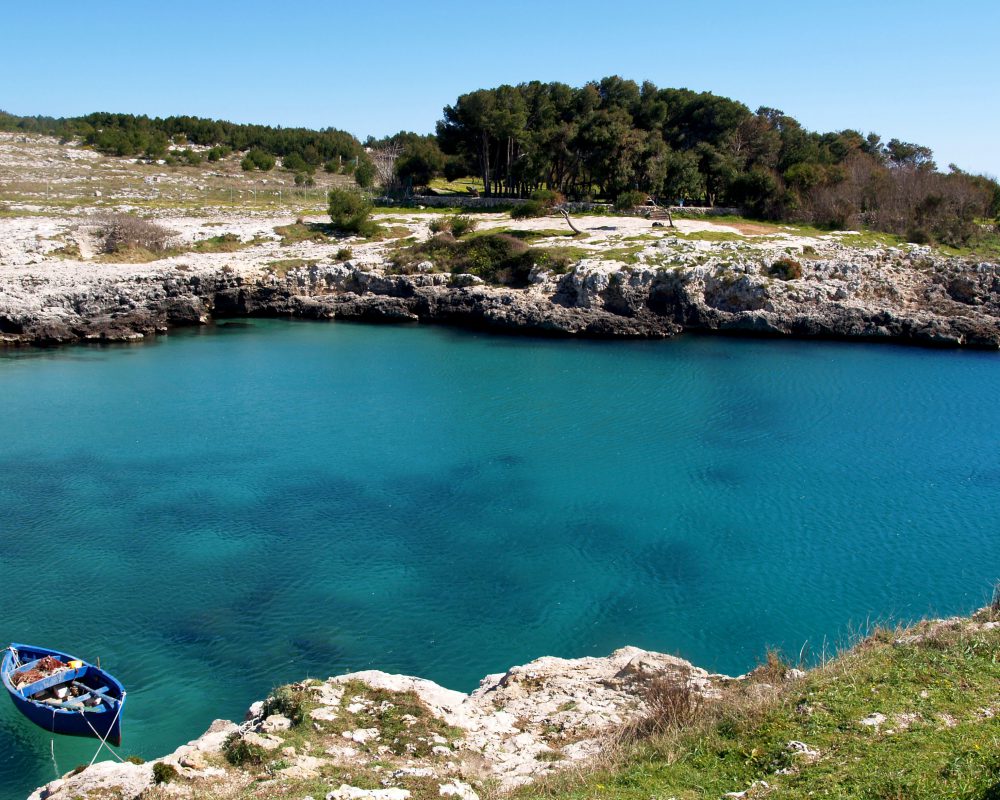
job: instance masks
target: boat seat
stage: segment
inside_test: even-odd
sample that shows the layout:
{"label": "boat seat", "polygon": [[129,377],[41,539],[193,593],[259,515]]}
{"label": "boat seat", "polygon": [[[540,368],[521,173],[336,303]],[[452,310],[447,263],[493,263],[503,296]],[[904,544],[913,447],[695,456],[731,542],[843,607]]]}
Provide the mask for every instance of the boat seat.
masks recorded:
{"label": "boat seat", "polygon": [[98,689],[92,689],[74,681],[74,685],[87,690],[84,694],[74,697],[67,698],[62,701],[62,705],[67,706],[81,706],[88,700],[97,697],[111,702],[115,698],[105,696],[110,687],[103,686]]}

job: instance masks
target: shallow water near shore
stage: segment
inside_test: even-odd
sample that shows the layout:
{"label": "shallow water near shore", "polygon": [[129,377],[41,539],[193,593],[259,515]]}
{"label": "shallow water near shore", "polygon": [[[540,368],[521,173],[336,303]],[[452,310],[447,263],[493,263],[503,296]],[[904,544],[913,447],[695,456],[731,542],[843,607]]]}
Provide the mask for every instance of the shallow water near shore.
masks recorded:
{"label": "shallow water near shore", "polygon": [[[754,666],[769,645],[814,660],[871,622],[966,612],[985,603],[1000,569],[1000,430],[995,423],[1000,355],[872,345],[692,337],[660,342],[592,342],[503,337],[438,328],[254,321],[247,325],[181,333],[142,346],[13,352],[0,357],[5,432],[0,457],[0,582],[5,594],[0,639],[55,646],[103,662],[129,689],[122,753],[154,758],[197,736],[217,717],[239,719],[248,704],[282,682],[370,668],[414,674],[469,692],[483,675],[545,655],[604,655],[626,644],[679,654],[709,669],[738,674]],[[19,798],[55,775],[47,736],[1,700],[0,800]],[[60,771],[90,760],[97,742],[59,739],[54,748]]]}

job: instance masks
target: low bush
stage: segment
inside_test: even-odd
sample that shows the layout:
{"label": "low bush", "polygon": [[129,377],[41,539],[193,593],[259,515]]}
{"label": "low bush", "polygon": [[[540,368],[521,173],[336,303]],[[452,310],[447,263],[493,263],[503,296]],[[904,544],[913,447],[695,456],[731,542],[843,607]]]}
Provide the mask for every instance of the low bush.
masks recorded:
{"label": "low bush", "polygon": [[370,188],[374,183],[376,173],[374,165],[369,161],[365,159],[360,159],[354,171],[354,178],[359,187],[364,188]]}
{"label": "low bush", "polygon": [[477,225],[477,221],[466,215],[458,215],[450,218],[450,228],[451,232],[456,238],[460,238],[465,234],[474,231]]}
{"label": "low bush", "polygon": [[168,240],[177,233],[159,224],[128,214],[115,213],[106,215],[99,220],[100,233],[103,238],[103,250],[107,253],[117,253],[125,250],[141,248],[153,252],[164,251]]}
{"label": "low bush", "polygon": [[310,174],[303,172],[295,173],[294,180],[295,186],[301,186],[310,187],[315,186],[315,180]]}
{"label": "low bush", "polygon": [[646,204],[648,200],[648,196],[645,192],[635,191],[628,191],[620,193],[615,200],[614,206],[617,211],[627,211]]}
{"label": "low bush", "polygon": [[435,234],[445,232],[451,233],[454,237],[459,238],[465,234],[475,230],[477,223],[474,219],[466,215],[457,215],[449,217],[440,217],[436,218],[430,222],[429,227],[430,231]]}
{"label": "low bush", "polygon": [[288,718],[293,726],[301,724],[305,717],[308,697],[305,689],[300,683],[278,687],[264,703],[263,713],[264,717],[274,714],[280,714]]}
{"label": "low bush", "polygon": [[211,148],[207,151],[206,157],[209,162],[216,162],[227,157],[232,152],[230,147],[223,145],[219,145]]}
{"label": "low bush", "polygon": [[336,254],[336,260],[341,261],[345,261],[350,260],[353,256],[353,250],[349,247],[345,247],[338,250]]}
{"label": "low bush", "polygon": [[522,219],[542,217],[547,215],[550,209],[541,202],[536,200],[532,200],[518,205],[511,209],[510,213],[511,219]]}
{"label": "low bush", "polygon": [[155,784],[162,784],[169,783],[176,779],[179,775],[177,769],[172,765],[163,762],[159,762],[153,765],[153,780]]}
{"label": "low bush", "polygon": [[536,262],[538,254],[522,241],[505,234],[488,234],[460,241],[449,233],[440,233],[427,241],[399,251],[394,258],[397,267],[405,271],[421,261],[431,261],[437,269],[457,274],[466,273],[475,275],[490,283],[519,287],[527,286],[529,273]]}
{"label": "low bush", "polygon": [[328,209],[331,219],[332,227],[339,232],[359,235],[370,237],[378,232],[378,227],[370,218],[373,206],[366,198],[356,192],[340,189],[332,189],[328,196]]}
{"label": "low bush", "polygon": [[233,732],[224,742],[222,752],[227,761],[234,766],[253,765],[263,764],[267,755],[265,749],[259,745],[248,742],[237,732]]}
{"label": "low bush", "polygon": [[288,171],[298,173],[302,172],[306,173],[311,171],[311,167],[298,152],[292,152],[282,158],[282,168]]}
{"label": "low bush", "polygon": [[783,280],[791,280],[801,278],[803,273],[801,264],[794,260],[787,258],[782,258],[773,262],[768,269],[769,276]]}
{"label": "low bush", "polygon": [[255,170],[268,171],[274,168],[276,161],[275,156],[259,148],[255,148],[250,150],[241,162],[241,166],[244,171],[250,171]]}
{"label": "low bush", "polygon": [[535,190],[530,196],[531,200],[537,202],[550,209],[557,205],[562,204],[565,200],[564,196],[559,192],[551,189],[540,188]]}

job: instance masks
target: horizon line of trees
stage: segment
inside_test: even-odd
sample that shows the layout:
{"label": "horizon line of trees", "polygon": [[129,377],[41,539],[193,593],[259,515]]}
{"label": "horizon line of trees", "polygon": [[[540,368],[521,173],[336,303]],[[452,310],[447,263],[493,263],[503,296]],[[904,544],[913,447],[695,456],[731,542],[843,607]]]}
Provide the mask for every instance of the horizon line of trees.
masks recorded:
{"label": "horizon line of trees", "polygon": [[43,116],[21,117],[0,111],[0,130],[39,133],[55,136],[65,141],[77,139],[106,155],[143,158],[154,160],[166,158],[172,144],[194,144],[225,151],[257,151],[284,159],[289,158],[304,169],[313,169],[333,161],[340,162],[360,158],[363,150],[360,142],[352,134],[332,128],[317,130],[302,128],[287,128],[253,124],[242,124],[190,116],[151,117],[139,115],[98,112],[79,117],[57,118]]}

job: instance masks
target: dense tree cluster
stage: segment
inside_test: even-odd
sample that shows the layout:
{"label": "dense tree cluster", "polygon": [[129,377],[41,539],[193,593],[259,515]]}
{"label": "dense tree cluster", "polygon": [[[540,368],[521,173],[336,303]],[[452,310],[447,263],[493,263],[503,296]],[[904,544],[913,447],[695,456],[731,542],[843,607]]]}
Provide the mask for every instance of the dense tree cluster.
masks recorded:
{"label": "dense tree cluster", "polygon": [[466,172],[482,179],[487,194],[524,197],[543,185],[574,199],[597,197],[613,200],[628,192],[644,192],[670,202],[734,205],[760,217],[798,219],[837,226],[865,224],[903,234],[962,243],[975,228],[975,219],[1000,212],[997,182],[952,170],[948,175],[938,172],[930,149],[894,138],[885,144],[878,135],[848,130],[830,133],[807,132],[795,119],[774,108],[751,109],[729,98],[682,89],[661,89],[649,82],[640,84],[614,76],[576,88],[560,83],[533,82],[467,93],[445,109],[436,130],[443,153],[462,160]]}
{"label": "dense tree cluster", "polygon": [[295,154],[306,164],[314,168],[332,159],[354,159],[361,153],[361,146],[357,139],[349,133],[331,128],[316,131],[302,128],[287,128],[240,124],[187,116],[155,118],[125,114],[96,113],[74,118],[20,117],[0,112],[0,130],[8,130],[43,133],[67,139],[80,139],[103,154],[158,159],[166,157],[171,143],[186,143],[213,147],[218,159],[220,152],[259,150],[271,155],[286,158]]}

